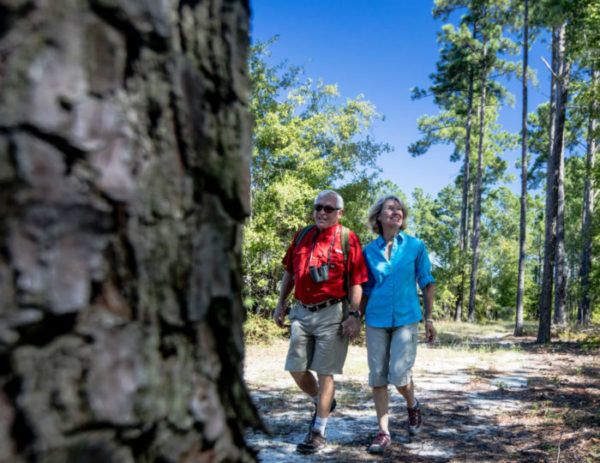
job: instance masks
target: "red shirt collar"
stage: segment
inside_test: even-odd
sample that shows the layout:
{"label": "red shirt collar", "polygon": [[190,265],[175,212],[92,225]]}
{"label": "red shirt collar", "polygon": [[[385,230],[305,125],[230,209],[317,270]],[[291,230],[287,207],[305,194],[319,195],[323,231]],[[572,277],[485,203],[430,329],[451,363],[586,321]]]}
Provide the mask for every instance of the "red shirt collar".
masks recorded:
{"label": "red shirt collar", "polygon": [[322,231],[320,231],[316,226],[315,229],[315,233],[317,233],[318,240],[319,239],[327,239],[327,238],[331,239],[335,233],[341,226],[339,223],[337,224],[332,226]]}

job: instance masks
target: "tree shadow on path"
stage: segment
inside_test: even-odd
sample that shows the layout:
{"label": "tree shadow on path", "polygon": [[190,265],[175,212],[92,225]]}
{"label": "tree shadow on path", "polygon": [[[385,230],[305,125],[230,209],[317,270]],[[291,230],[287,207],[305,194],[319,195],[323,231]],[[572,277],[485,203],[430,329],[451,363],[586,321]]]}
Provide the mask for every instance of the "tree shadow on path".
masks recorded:
{"label": "tree shadow on path", "polygon": [[[585,462],[600,461],[600,365],[597,349],[584,349],[580,343],[555,343],[543,347],[530,341],[515,342],[499,336],[488,340],[483,349],[472,340],[451,340],[430,349],[430,363],[415,376],[417,392],[423,412],[423,430],[415,439],[409,439],[406,427],[406,409],[403,398],[390,387],[390,428],[393,443],[383,456],[368,455],[367,448],[377,432],[377,427],[371,392],[366,378],[343,376],[336,378],[336,398],[339,406],[330,416],[327,427],[328,446],[325,450],[314,456],[299,455],[294,449],[306,434],[314,408],[309,399],[302,395],[296,387],[265,386],[264,378],[254,384],[251,378],[248,383],[254,400],[270,433],[254,432],[247,437],[259,452],[259,460],[264,462],[327,461],[438,462]],[[512,349],[521,360],[521,364],[496,362],[492,369],[485,362],[469,366],[451,363],[457,358],[469,357],[471,351],[490,360],[501,358],[500,351]],[[449,345],[461,351],[446,362],[438,349],[448,349]]]}

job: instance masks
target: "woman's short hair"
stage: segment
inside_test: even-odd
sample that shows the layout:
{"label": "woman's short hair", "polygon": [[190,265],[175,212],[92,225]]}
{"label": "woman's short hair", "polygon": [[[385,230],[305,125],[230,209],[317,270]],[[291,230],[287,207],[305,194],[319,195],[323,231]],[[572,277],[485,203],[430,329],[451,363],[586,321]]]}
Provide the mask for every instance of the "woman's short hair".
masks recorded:
{"label": "woman's short hair", "polygon": [[406,221],[408,214],[408,209],[398,196],[391,194],[382,197],[377,200],[369,210],[368,218],[368,222],[371,229],[374,233],[378,234],[382,234],[383,232],[380,222],[378,221],[378,217],[381,213],[383,209],[385,202],[389,200],[393,200],[397,202],[400,206],[402,210],[403,216],[402,222],[400,228],[403,231],[406,227]]}
{"label": "woman's short hair", "polygon": [[340,209],[343,209],[344,205],[344,203],[343,199],[340,194],[333,190],[325,190],[320,192],[314,200],[314,205],[318,204],[319,199],[325,196],[331,195],[335,195],[336,197],[336,207]]}

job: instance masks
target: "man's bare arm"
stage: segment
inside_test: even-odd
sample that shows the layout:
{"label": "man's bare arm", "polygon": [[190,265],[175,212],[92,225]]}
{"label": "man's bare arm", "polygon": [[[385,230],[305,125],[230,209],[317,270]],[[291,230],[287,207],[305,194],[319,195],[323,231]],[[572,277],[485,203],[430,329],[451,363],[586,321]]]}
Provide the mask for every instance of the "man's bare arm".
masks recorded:
{"label": "man's bare arm", "polygon": [[285,271],[282,279],[278,304],[277,305],[273,316],[275,321],[278,327],[283,328],[284,324],[285,314],[285,303],[291,292],[294,287],[294,281],[293,274]]}

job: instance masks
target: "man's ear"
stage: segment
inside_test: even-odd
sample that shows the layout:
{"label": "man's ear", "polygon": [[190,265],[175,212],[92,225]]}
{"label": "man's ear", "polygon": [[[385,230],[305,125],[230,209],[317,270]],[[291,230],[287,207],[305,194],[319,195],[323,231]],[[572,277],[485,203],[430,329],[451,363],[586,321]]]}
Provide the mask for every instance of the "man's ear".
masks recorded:
{"label": "man's ear", "polygon": [[342,217],[344,211],[345,210],[341,209],[337,212],[339,213],[338,217]]}

